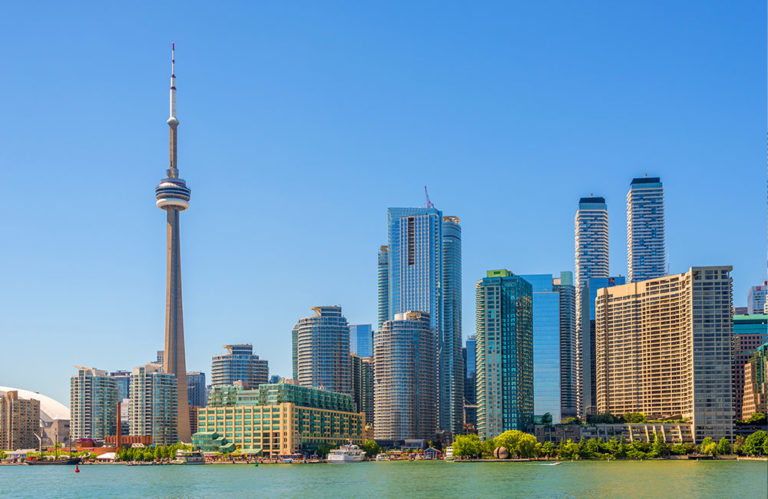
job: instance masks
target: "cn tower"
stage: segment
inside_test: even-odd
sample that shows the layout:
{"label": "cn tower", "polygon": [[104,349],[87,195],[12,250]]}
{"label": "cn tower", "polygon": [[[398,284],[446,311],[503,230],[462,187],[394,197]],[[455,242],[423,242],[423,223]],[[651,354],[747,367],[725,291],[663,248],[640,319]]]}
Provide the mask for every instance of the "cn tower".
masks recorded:
{"label": "cn tower", "polygon": [[164,353],[164,372],[176,375],[177,389],[177,438],[184,442],[191,442],[186,371],[182,300],[179,213],[188,208],[191,192],[183,179],[179,178],[177,159],[177,130],[179,122],[176,115],[175,56],[175,45],[172,45],[172,67],[170,85],[170,116],[167,121],[170,129],[170,164],[165,176],[155,190],[157,206],[165,211],[167,216],[167,258],[166,311]]}

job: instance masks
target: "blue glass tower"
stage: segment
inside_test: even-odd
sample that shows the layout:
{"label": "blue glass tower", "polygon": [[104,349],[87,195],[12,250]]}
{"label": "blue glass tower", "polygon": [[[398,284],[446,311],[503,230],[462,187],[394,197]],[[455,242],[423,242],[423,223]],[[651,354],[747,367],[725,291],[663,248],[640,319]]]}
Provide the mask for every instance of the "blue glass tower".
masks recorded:
{"label": "blue glass tower", "polygon": [[633,178],[627,196],[627,243],[628,277],[630,282],[637,282],[664,276],[666,271],[665,234],[664,211],[663,186],[659,177]]}
{"label": "blue glass tower", "polygon": [[373,336],[371,324],[349,324],[350,334],[350,350],[362,358],[373,356]]}

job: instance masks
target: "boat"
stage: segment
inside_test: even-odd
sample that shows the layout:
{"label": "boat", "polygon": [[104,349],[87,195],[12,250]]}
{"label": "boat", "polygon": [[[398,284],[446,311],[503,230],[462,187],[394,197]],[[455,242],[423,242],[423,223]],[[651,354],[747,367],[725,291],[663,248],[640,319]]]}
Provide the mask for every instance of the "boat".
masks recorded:
{"label": "boat", "polygon": [[31,465],[76,465],[80,463],[82,459],[72,457],[74,458],[58,459],[52,459],[50,460],[46,459],[38,460],[40,459],[26,461],[26,464]]}
{"label": "boat", "polygon": [[562,463],[560,462],[555,462],[551,463],[541,463],[541,465],[548,466],[554,466],[559,465]]}
{"label": "boat", "polygon": [[173,464],[185,464],[192,465],[205,464],[205,459],[202,453],[198,451],[178,450]]}
{"label": "boat", "polygon": [[376,456],[376,461],[389,461],[389,457],[385,453],[381,453]]}
{"label": "boat", "polygon": [[328,455],[327,460],[328,463],[345,463],[362,462],[365,457],[365,452],[356,445],[351,443],[340,447],[340,448],[331,450]]}

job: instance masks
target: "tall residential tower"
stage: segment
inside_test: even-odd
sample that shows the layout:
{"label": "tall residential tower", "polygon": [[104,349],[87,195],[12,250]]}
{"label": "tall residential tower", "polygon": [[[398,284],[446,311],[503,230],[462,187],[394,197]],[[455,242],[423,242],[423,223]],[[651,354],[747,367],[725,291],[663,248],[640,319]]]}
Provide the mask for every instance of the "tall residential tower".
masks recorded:
{"label": "tall residential tower", "polygon": [[666,271],[664,210],[663,187],[659,177],[633,178],[627,196],[627,245],[628,277],[630,282],[642,281],[664,276]]}
{"label": "tall residential tower", "polygon": [[191,192],[183,179],[179,178],[177,159],[177,129],[179,122],[176,116],[175,47],[172,46],[172,64],[170,92],[170,116],[167,121],[170,129],[170,159],[167,177],[163,179],[155,190],[157,206],[167,213],[167,263],[165,335],[163,372],[176,376],[177,402],[177,436],[181,441],[191,442],[191,435],[188,406],[182,300],[179,213],[188,208]]}

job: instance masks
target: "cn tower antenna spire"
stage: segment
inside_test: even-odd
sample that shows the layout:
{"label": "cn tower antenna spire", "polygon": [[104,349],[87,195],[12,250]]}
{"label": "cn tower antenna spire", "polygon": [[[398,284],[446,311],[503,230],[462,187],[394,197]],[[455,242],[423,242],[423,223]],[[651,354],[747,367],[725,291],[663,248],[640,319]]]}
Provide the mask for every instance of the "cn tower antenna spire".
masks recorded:
{"label": "cn tower antenna spire", "polygon": [[170,86],[170,115],[167,121],[170,128],[170,149],[169,168],[167,173],[169,178],[178,178],[177,151],[177,129],[179,122],[176,115],[176,94],[175,61],[175,43],[172,43],[171,71]]}

